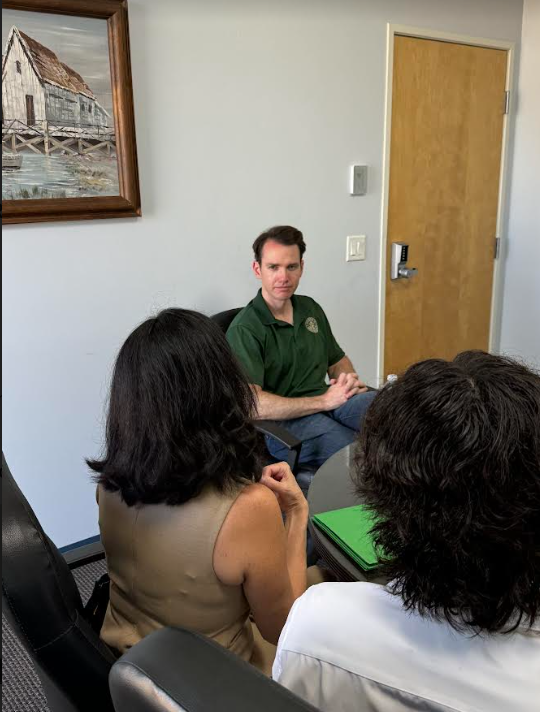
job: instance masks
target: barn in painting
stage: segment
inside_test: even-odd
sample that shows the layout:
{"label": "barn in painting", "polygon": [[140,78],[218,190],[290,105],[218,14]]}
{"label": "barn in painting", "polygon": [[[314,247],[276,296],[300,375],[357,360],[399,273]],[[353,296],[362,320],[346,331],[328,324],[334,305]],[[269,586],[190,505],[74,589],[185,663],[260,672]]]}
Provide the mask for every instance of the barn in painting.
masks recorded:
{"label": "barn in painting", "polygon": [[43,126],[45,122],[62,126],[86,127],[89,129],[110,126],[112,122],[109,114],[100,104],[90,88],[79,74],[60,60],[55,53],[14,26],[9,33],[2,61],[2,122],[18,121],[29,126]]}

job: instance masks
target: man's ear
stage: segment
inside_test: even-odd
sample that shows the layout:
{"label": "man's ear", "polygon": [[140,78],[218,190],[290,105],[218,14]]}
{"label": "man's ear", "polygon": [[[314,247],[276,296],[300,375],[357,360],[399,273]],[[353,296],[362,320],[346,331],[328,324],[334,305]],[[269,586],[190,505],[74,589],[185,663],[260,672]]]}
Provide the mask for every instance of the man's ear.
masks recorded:
{"label": "man's ear", "polygon": [[254,260],[252,264],[252,268],[255,275],[258,279],[261,279],[261,268],[260,263],[256,260]]}

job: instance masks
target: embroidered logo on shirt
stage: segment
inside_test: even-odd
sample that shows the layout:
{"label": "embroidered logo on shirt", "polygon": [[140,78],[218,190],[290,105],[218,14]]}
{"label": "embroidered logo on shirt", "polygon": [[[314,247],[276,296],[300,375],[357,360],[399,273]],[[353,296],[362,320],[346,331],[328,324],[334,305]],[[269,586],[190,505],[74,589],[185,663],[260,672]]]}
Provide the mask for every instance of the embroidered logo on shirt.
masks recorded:
{"label": "embroidered logo on shirt", "polygon": [[313,333],[318,333],[318,325],[316,319],[313,317],[307,317],[305,324],[307,330]]}

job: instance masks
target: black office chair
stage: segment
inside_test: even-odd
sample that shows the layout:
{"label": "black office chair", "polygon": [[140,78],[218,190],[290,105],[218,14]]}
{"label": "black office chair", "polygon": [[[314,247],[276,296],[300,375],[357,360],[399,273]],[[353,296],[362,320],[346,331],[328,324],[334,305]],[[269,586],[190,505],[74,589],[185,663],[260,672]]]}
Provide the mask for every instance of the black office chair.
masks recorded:
{"label": "black office chair", "polygon": [[[51,712],[114,712],[108,686],[108,674],[117,657],[100,639],[95,629],[100,627],[101,623],[96,617],[104,613],[93,608],[95,599],[90,607],[84,608],[73,576],[65,560],[43,530],[30,506],[14,480],[2,455],[2,610],[33,662],[42,684]],[[86,562],[80,559],[78,565]]]}
{"label": "black office chair", "polygon": [[116,662],[110,673],[110,688],[116,712],[231,712],[317,712],[315,708],[270,679],[223,647],[199,634],[182,629],[165,628],[151,634],[135,646]]}
{"label": "black office chair", "polygon": [[[306,495],[317,468],[308,464],[304,464],[300,466],[299,461],[301,449],[301,441],[284,428],[273,421],[258,419],[253,422],[258,430],[265,435],[271,436],[282,444],[288,449],[289,453],[287,457],[287,461],[296,477],[301,488]],[[241,308],[236,308],[217,313],[211,317],[221,328],[225,334],[236,315],[241,311]],[[268,452],[268,462],[275,462],[274,458]]]}
{"label": "black office chair", "polygon": [[[181,629],[164,628],[151,634],[119,659],[100,639],[98,633],[102,623],[108,598],[108,581],[106,576],[100,579],[88,604],[84,607],[70,568],[51,540],[45,534],[29,504],[14,480],[2,454],[2,609],[14,631],[30,655],[40,679],[51,712],[168,712],[174,710],[189,712],[245,712],[275,710],[296,712],[314,709],[260,673],[235,655],[200,635]],[[71,569],[104,556],[102,552],[75,557]]]}

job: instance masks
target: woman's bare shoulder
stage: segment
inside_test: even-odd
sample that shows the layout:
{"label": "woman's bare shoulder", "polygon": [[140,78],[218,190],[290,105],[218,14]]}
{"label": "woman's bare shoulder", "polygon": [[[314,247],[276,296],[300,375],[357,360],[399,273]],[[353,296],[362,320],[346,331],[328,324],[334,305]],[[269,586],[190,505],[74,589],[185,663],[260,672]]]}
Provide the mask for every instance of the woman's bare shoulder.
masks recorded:
{"label": "woman's bare shoulder", "polygon": [[277,509],[279,510],[279,506],[276,498],[273,492],[267,487],[260,483],[248,483],[242,490],[236,501],[235,505],[239,505],[242,507],[251,507]]}
{"label": "woman's bare shoulder", "polygon": [[278,530],[283,527],[279,506],[275,496],[267,487],[258,483],[251,483],[245,486],[233,504],[221,528],[216,541],[213,560],[215,573],[224,584],[235,585],[242,583],[247,566],[254,557],[258,557],[269,537],[275,537]]}

